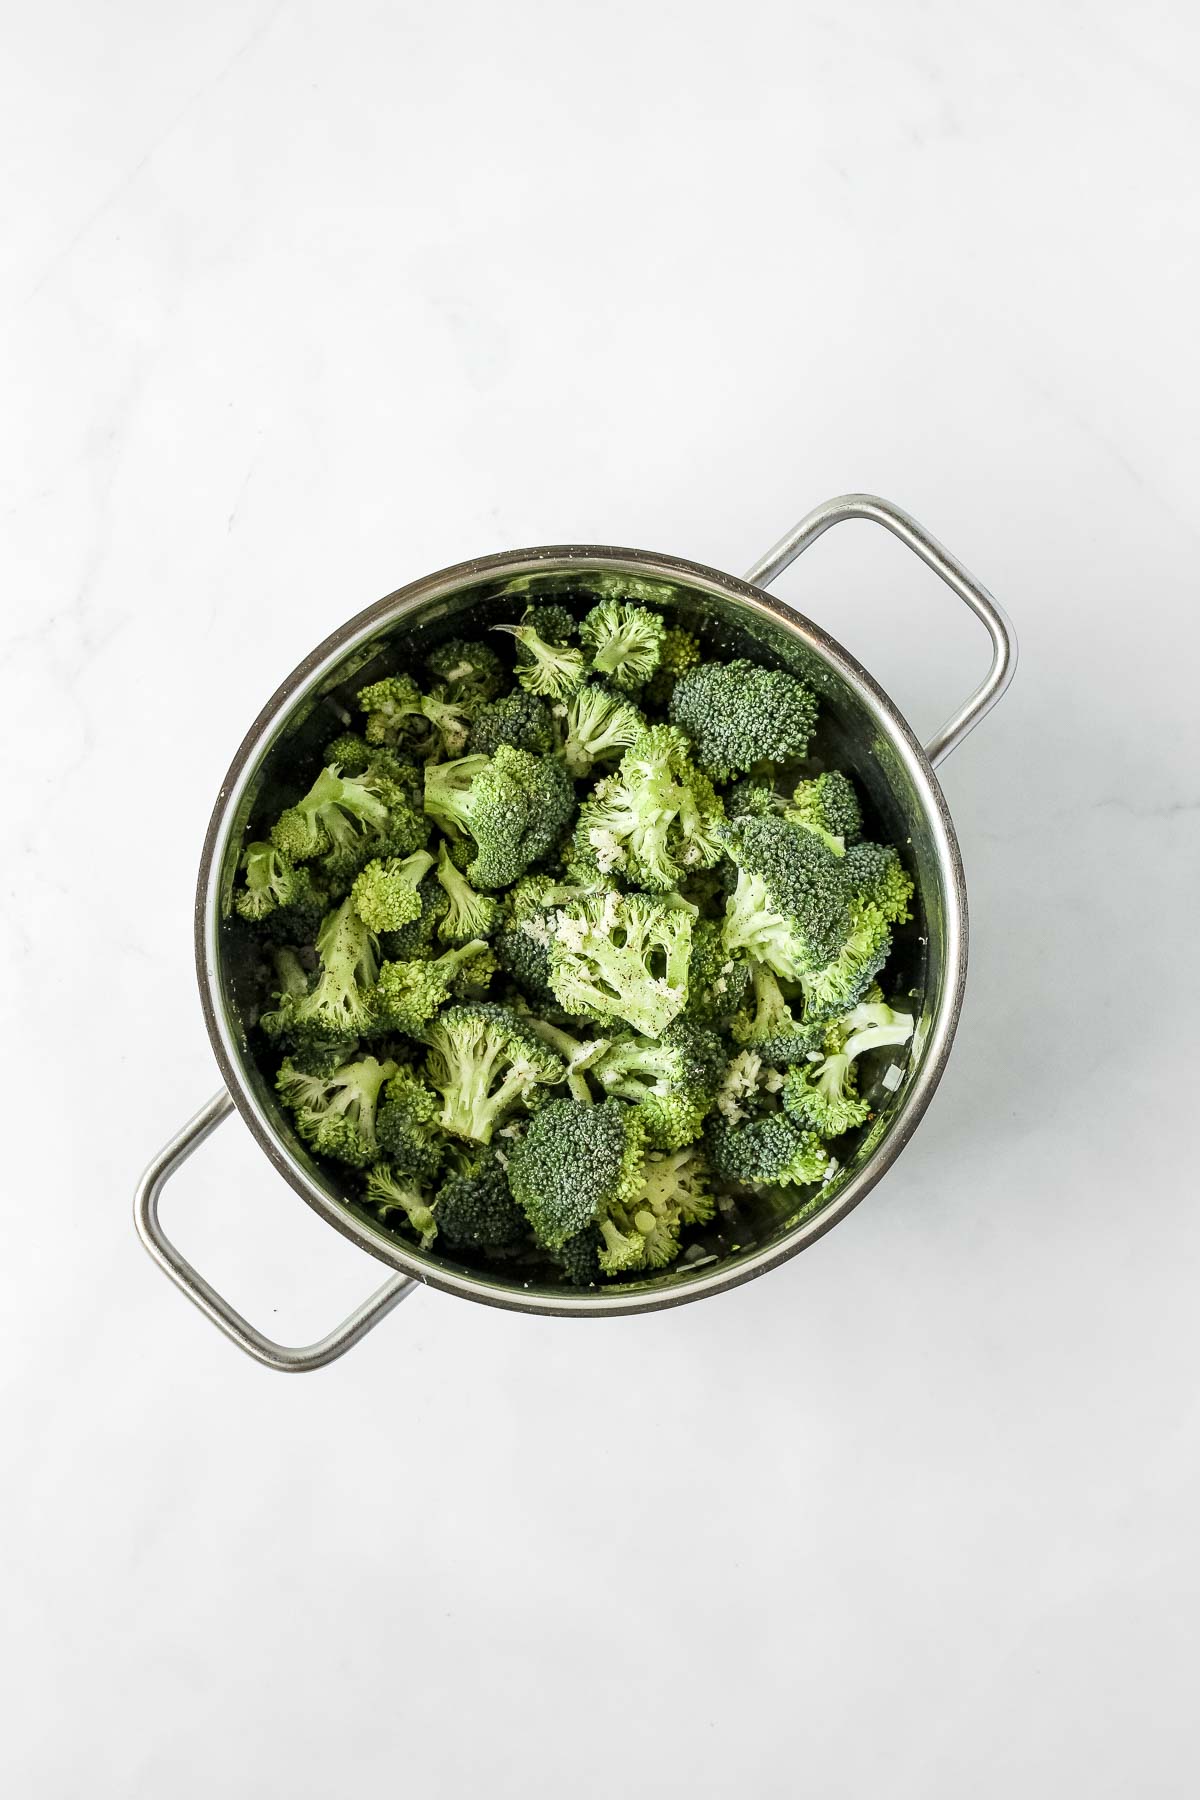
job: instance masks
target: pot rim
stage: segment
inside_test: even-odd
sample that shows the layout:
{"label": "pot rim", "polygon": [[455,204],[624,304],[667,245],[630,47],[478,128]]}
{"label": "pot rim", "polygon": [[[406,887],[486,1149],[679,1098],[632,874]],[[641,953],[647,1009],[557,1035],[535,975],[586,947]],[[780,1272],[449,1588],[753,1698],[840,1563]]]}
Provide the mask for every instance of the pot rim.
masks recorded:
{"label": "pot rim", "polygon": [[[502,552],[461,562],[410,582],[353,616],[316,646],[280,684],[249,727],[220,786],[204,839],[197,880],[194,919],[196,970],[206,1030],[224,1082],[248,1129],[279,1173],[324,1220],[374,1258],[436,1290],[514,1311],[560,1317],[630,1315],[686,1304],[742,1284],[786,1262],[826,1234],[861,1202],[898,1158],[925,1113],[946,1066],[960,1016],[966,975],[968,928],[964,871],[954,826],[932,764],[905,718],[882,687],[849,652],[805,615],[763,589],[713,568],[662,553],[599,545],[552,545]],[[578,564],[680,582],[739,602],[754,614],[783,626],[834,669],[886,736],[909,776],[929,828],[944,889],[945,960],[941,999],[926,1034],[920,1068],[908,1082],[886,1134],[828,1205],[777,1241],[687,1274],[675,1271],[671,1286],[580,1290],[526,1289],[438,1263],[355,1215],[321,1191],[280,1138],[249,1084],[228,1019],[220,985],[220,874],[246,788],[286,716],[348,653],[415,608],[480,580],[568,568]]]}

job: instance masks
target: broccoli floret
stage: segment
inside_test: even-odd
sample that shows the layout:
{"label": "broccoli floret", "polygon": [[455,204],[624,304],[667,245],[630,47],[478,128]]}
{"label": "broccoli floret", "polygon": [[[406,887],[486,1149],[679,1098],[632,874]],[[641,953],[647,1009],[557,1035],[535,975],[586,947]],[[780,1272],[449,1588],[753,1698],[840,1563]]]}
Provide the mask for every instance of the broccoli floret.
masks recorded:
{"label": "broccoli floret", "polygon": [[599,1059],[607,1047],[607,1040],[603,1038],[580,1040],[548,1021],[522,1012],[521,1015],[532,1031],[562,1057],[565,1067],[565,1082],[571,1098],[581,1105],[591,1105],[594,1100],[585,1074]]}
{"label": "broccoli floret", "polygon": [[548,948],[550,986],[568,1013],[593,1017],[602,1024],[621,1019],[645,1036],[658,1037],[686,1005],[692,924],[691,910],[674,908],[643,895],[608,893],[574,901],[558,910]]}
{"label": "broccoli floret", "polygon": [[456,1167],[444,1177],[435,1201],[436,1218],[444,1241],[454,1247],[477,1249],[509,1248],[525,1241],[528,1230],[525,1216],[512,1197],[505,1168],[492,1150],[452,1151]]}
{"label": "broccoli floret", "polygon": [[379,783],[368,774],[360,778],[345,777],[334,767],[323,769],[306,795],[295,805],[283,813],[270,832],[271,843],[294,861],[307,861],[325,852],[356,845],[364,835],[381,832],[387,821],[388,809],[379,791]]}
{"label": "broccoli floret", "polygon": [[376,1210],[381,1218],[390,1223],[389,1214],[401,1212],[407,1224],[418,1237],[420,1248],[427,1251],[438,1235],[438,1225],[427,1193],[412,1176],[402,1177],[386,1163],[379,1163],[369,1171],[366,1184],[366,1199]]}
{"label": "broccoli floret", "polygon": [[803,972],[800,978],[804,994],[806,1018],[817,1019],[846,1011],[864,994],[886,961],[891,950],[891,933],[882,913],[875,906],[852,903],[850,910],[851,926],[846,940],[837,956],[824,967]]}
{"label": "broccoli floret", "polygon": [[359,1035],[370,1028],[372,1017],[372,994],[379,963],[375,938],[356,913],[349,899],[325,917],[316,940],[320,963],[316,982],[306,993],[283,992],[275,1013],[260,1020],[268,1035],[297,1042],[309,1039]]}
{"label": "broccoli floret", "polygon": [[842,1053],[828,1056],[816,1063],[803,1062],[788,1069],[782,1091],[783,1105],[790,1118],[803,1130],[814,1131],[822,1138],[834,1138],[864,1122],[870,1111],[869,1104],[858,1095],[853,1059]]}
{"label": "broccoli floret", "polygon": [[672,1207],[683,1225],[708,1222],[714,1216],[715,1204],[711,1190],[711,1173],[701,1145],[694,1143],[670,1153],[651,1152],[644,1163],[641,1197],[647,1201],[659,1216]]}
{"label": "broccoli floret", "polygon": [[487,949],[487,944],[480,939],[431,960],[385,961],[381,964],[372,998],[372,1030],[377,1033],[397,1032],[406,1036],[421,1037],[426,1024],[450,998],[455,981],[461,970]]}
{"label": "broccoli floret", "polygon": [[914,892],[914,885],[894,847],[870,843],[858,843],[849,848],[844,859],[847,879],[864,904],[876,907],[888,924],[903,924],[912,917],[910,905]]}
{"label": "broccoli floret", "polygon": [[483,888],[508,887],[535,861],[548,854],[569,826],[576,804],[570,777],[553,757],[538,757],[502,744],[492,759],[473,756],[428,768],[426,775],[425,808],[446,831],[469,833],[477,850],[466,871],[472,883]]}
{"label": "broccoli floret", "polygon": [[751,979],[751,965],[730,953],[725,944],[722,924],[717,920],[701,918],[694,920],[686,1011],[689,1018],[700,1024],[719,1025],[730,1019],[744,1003]]}
{"label": "broccoli floret", "polygon": [[516,626],[498,625],[492,628],[513,635],[517,643],[517,679],[530,694],[547,696],[555,700],[564,700],[580,686],[586,677],[587,665],[582,651],[572,646],[558,646],[542,637],[533,624],[525,623]]}
{"label": "broccoli floret", "polygon": [[235,907],[241,917],[253,921],[261,920],[279,908],[290,906],[297,897],[299,885],[297,869],[288,856],[269,842],[250,843],[241,859],[247,885],[235,894]]}
{"label": "broccoli floret", "polygon": [[717,1035],[685,1020],[676,1020],[658,1040],[639,1036],[623,1036],[612,1041],[590,1062],[589,1071],[608,1095],[639,1104],[645,1125],[647,1144],[659,1150],[676,1150],[696,1140],[714,1103],[726,1068],[726,1055]]}
{"label": "broccoli floret", "polygon": [[592,650],[592,666],[599,675],[606,677],[618,688],[629,690],[644,686],[659,665],[665,626],[661,615],[616,598],[602,600],[585,616],[580,626],[580,638]]}
{"label": "broccoli floret", "polygon": [[783,813],[786,802],[769,783],[745,777],[731,784],[725,796],[725,805],[728,818],[734,820],[749,816],[774,816]]}
{"label": "broccoli floret", "polygon": [[365,736],[368,743],[392,746],[399,744],[409,745],[424,757],[460,755],[466,744],[468,725],[465,707],[448,699],[422,694],[412,676],[400,674],[378,680],[359,690],[356,703],[366,715]]}
{"label": "broccoli floret", "polygon": [[326,745],[323,754],[325,767],[337,766],[344,775],[355,777],[364,773],[370,765],[377,748],[367,744],[364,738],[348,730],[339,734]]}
{"label": "broccoli floret", "polygon": [[522,617],[522,624],[532,627],[543,640],[558,648],[566,647],[576,636],[578,631],[577,622],[572,614],[564,605],[554,602],[548,602],[527,607]]}
{"label": "broccoli floret", "polygon": [[426,1073],[431,1085],[442,1095],[441,1127],[455,1136],[486,1144],[514,1107],[538,1084],[552,1084],[564,1078],[564,1063],[508,1008],[492,1003],[451,1006],[430,1023],[420,1035],[428,1050]]}
{"label": "broccoli floret", "polygon": [[426,659],[426,665],[434,679],[441,686],[443,697],[450,702],[472,705],[492,700],[504,684],[505,675],[502,663],[492,648],[484,642],[452,638],[433,650]]}
{"label": "broccoli floret", "polygon": [[399,1068],[384,1088],[376,1118],[376,1136],[381,1151],[389,1160],[396,1174],[427,1183],[435,1179],[442,1165],[445,1143],[437,1124],[441,1105],[432,1090],[412,1069]]}
{"label": "broccoli floret", "polygon": [[772,1098],[781,1090],[784,1077],[777,1069],[767,1064],[756,1050],[747,1048],[740,1051],[731,1058],[725,1068],[716,1096],[716,1111],[728,1122],[733,1123],[762,1113],[774,1103]]}
{"label": "broccoli floret", "polygon": [[798,783],[785,815],[789,821],[815,833],[838,855],[859,838],[862,830],[862,812],[853,786],[846,774],[835,770]]}
{"label": "broccoli floret", "polygon": [[595,762],[617,757],[634,743],[647,729],[644,716],[631,701],[599,682],[588,682],[573,695],[566,707],[566,734],[562,752],[568,769],[577,778],[586,777]]}
{"label": "broccoli floret", "polygon": [[738,868],[737,885],[726,906],[725,941],[729,950],[745,952],[752,960],[764,962],[778,975],[793,980],[834,961],[850,934],[851,919],[843,858],[836,857],[816,836],[777,817],[744,817],[725,828],[725,845]]}
{"label": "broccoli floret", "polygon": [[397,930],[421,915],[421,903],[418,893],[420,883],[433,865],[433,858],[427,851],[420,851],[406,858],[373,859],[356,878],[351,891],[352,903],[360,918],[372,931]]}
{"label": "broccoli floret", "polygon": [[478,1001],[486,997],[487,991],[500,966],[492,946],[475,939],[470,946],[471,953],[465,958],[451,977],[450,988],[452,997],[458,1000]]}
{"label": "broccoli floret", "polygon": [[370,1056],[341,1066],[324,1076],[303,1072],[285,1059],[276,1078],[276,1089],[295,1116],[298,1134],[310,1148],[355,1167],[366,1167],[379,1156],[376,1132],[376,1111],[380,1090],[397,1071],[397,1064]]}
{"label": "broccoli floret", "polygon": [[844,1033],[844,1050],[852,1059],[870,1050],[902,1045],[913,1035],[914,1020],[912,1015],[884,1004],[876,989],[838,1022]]}
{"label": "broccoli floret", "polygon": [[661,644],[659,667],[655,670],[646,689],[645,698],[649,703],[667,709],[676,681],[683,673],[699,664],[702,657],[698,640],[684,629],[668,626],[664,632]]}
{"label": "broccoli floret", "polygon": [[617,871],[637,885],[658,892],[671,892],[689,872],[713,866],[724,853],[720,834],[725,813],[710,781],[691,765],[686,735],[676,728],[660,725],[649,729],[623,754],[616,773],[602,780],[582,806],[571,851],[573,866],[584,866],[592,858],[601,872]]}
{"label": "broccoli floret", "polygon": [[753,987],[754,1009],[739,1012],[732,1022],[731,1033],[736,1042],[756,1052],[763,1062],[775,1066],[784,1066],[803,1061],[810,1051],[818,1048],[821,1040],[821,1026],[796,1018],[774,975],[766,965],[760,963],[753,966]]}
{"label": "broccoli floret", "polygon": [[553,1255],[569,1285],[583,1288],[596,1285],[599,1269],[598,1255],[603,1242],[598,1227],[591,1223],[566,1241]]}
{"label": "broccoli floret", "polygon": [[748,1187],[807,1185],[822,1181],[829,1166],[829,1155],[815,1133],[801,1130],[780,1110],[745,1122],[730,1123],[720,1117],[710,1124],[704,1143],[713,1172],[721,1179]]}
{"label": "broccoli floret", "polygon": [[564,1099],[550,1101],[537,1110],[511,1152],[508,1173],[512,1194],[526,1216],[538,1242],[550,1250],[560,1250],[590,1224],[605,1219],[612,1208],[632,1201],[640,1189],[643,1158],[643,1126],[638,1110],[611,1099],[589,1108]]}
{"label": "broccoli floret", "polygon": [[439,848],[436,879],[445,892],[449,903],[447,910],[439,925],[439,935],[446,943],[457,944],[491,937],[499,927],[503,911],[501,903],[493,897],[477,893],[468,879],[453,865],[444,842]]}
{"label": "broccoli floret", "polygon": [[287,906],[279,907],[255,923],[257,933],[269,943],[284,945],[310,944],[314,942],[322,920],[330,908],[331,895],[314,881],[310,866],[302,865],[295,869],[295,880],[292,898]]}
{"label": "broccoli floret", "polygon": [[397,931],[381,933],[379,942],[382,954],[389,960],[404,961],[432,957],[435,953],[438,928],[448,909],[448,897],[433,875],[426,875],[417,890],[421,914]]}
{"label": "broccoli floret", "polygon": [[543,698],[519,688],[513,692],[479,708],[473,716],[467,747],[470,754],[490,756],[503,744],[537,755],[549,754],[554,749],[554,733],[550,709]]}
{"label": "broccoli floret", "polygon": [[693,742],[697,764],[714,778],[725,779],[748,770],[763,759],[778,760],[804,756],[817,721],[817,700],[809,686],[783,670],[761,668],[743,659],[724,664],[707,662],[683,674],[675,685],[670,702],[670,721],[684,729]]}

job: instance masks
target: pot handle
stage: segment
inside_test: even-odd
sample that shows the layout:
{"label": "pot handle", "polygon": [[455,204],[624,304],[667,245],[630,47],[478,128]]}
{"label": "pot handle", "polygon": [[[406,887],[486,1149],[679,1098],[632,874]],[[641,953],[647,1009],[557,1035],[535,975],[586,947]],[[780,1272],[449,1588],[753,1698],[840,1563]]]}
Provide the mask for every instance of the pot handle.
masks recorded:
{"label": "pot handle", "polygon": [[235,1344],[266,1367],[285,1372],[306,1372],[320,1368],[344,1354],[414,1290],[416,1283],[408,1276],[394,1275],[332,1331],[311,1345],[299,1347],[283,1346],[253,1328],[192,1266],[165,1235],[158,1217],[159,1199],[167,1180],[233,1110],[233,1101],[223,1088],[164,1146],[145,1171],[135,1192],[134,1211],[137,1230],[151,1256],[182,1292]]}
{"label": "pot handle", "polygon": [[854,517],[879,523],[904,543],[958,595],[985,625],[993,646],[992,663],[983,682],[924,748],[930,763],[936,765],[946,758],[1002,697],[1014,674],[1018,648],[1010,620],[988,591],[912,517],[881,498],[866,494],[851,494],[834,498],[813,510],[753,566],[744,579],[754,585],[765,588],[829,527]]}

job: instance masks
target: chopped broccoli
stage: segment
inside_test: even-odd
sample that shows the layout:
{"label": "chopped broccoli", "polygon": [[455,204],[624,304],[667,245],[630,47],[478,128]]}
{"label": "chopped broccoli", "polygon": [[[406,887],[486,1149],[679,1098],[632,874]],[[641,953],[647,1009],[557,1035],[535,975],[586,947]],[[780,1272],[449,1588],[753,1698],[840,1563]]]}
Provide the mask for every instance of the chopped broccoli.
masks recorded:
{"label": "chopped broccoli", "polygon": [[743,777],[731,785],[725,796],[725,805],[728,818],[734,820],[749,816],[773,816],[783,813],[786,802],[769,783],[749,777]]}
{"label": "chopped broccoli", "polygon": [[486,1144],[511,1111],[536,1085],[561,1081],[565,1070],[561,1059],[533,1033],[511,1009],[490,1002],[451,1006],[428,1024],[420,1036],[428,1048],[425,1075],[442,1097],[441,1127],[452,1135]]}
{"label": "chopped broccoli", "polygon": [[648,703],[664,708],[668,706],[675,683],[682,674],[699,664],[701,655],[698,639],[682,628],[667,626],[661,641],[659,666],[652,675],[645,691],[645,698]]}
{"label": "chopped broccoli", "polygon": [[859,1096],[853,1061],[845,1052],[828,1056],[816,1063],[806,1062],[788,1068],[781,1096],[785,1109],[792,1121],[805,1130],[814,1131],[822,1138],[833,1138],[863,1123],[869,1114],[869,1104]]}
{"label": "chopped broccoli", "polygon": [[448,699],[422,694],[412,676],[400,674],[377,681],[359,690],[357,705],[366,714],[365,737],[369,744],[411,746],[424,758],[460,756],[466,744],[468,725],[465,707]]}
{"label": "chopped broccoli", "polygon": [[473,756],[427,768],[424,807],[446,829],[469,833],[477,850],[466,871],[473,884],[485,888],[508,887],[535,861],[547,855],[569,827],[576,806],[571,780],[554,757],[538,757],[502,744],[491,759]]}
{"label": "chopped broccoli", "polygon": [[439,926],[449,907],[448,896],[432,874],[426,876],[419,885],[417,892],[421,907],[420,915],[398,930],[380,933],[379,941],[382,954],[388,960],[402,961],[433,957]]}
{"label": "chopped broccoli", "polygon": [[467,745],[468,753],[490,756],[503,744],[537,755],[549,754],[554,748],[554,733],[551,713],[546,700],[519,687],[513,692],[479,708],[473,716]]}
{"label": "chopped broccoli", "polygon": [[891,932],[878,907],[852,902],[850,931],[839,953],[824,967],[803,971],[800,978],[804,994],[806,1018],[822,1018],[848,1010],[866,991],[886,961],[891,949]]}
{"label": "chopped broccoli", "polygon": [[569,1285],[582,1288],[594,1286],[600,1273],[598,1255],[603,1241],[597,1226],[589,1224],[566,1241],[553,1255]]}
{"label": "chopped broccoli", "polygon": [[500,902],[493,897],[477,893],[464,874],[454,867],[444,842],[439,850],[436,878],[446,893],[449,904],[438,928],[440,937],[451,945],[491,937],[499,927],[503,910]]}
{"label": "chopped broccoli", "polygon": [[379,967],[375,938],[356,913],[349,899],[325,917],[316,938],[320,964],[316,982],[307,993],[283,992],[276,1012],[260,1021],[270,1035],[296,1043],[310,1039],[357,1035],[371,1027],[374,984]]}
{"label": "chopped broccoli", "polygon": [[669,1153],[652,1152],[647,1155],[643,1171],[642,1195],[659,1214],[665,1207],[674,1207],[682,1224],[706,1223],[714,1216],[715,1204],[711,1190],[711,1172],[701,1144],[693,1143]]}
{"label": "chopped broccoli", "polygon": [[438,1127],[440,1104],[432,1089],[411,1069],[399,1068],[386,1085],[376,1117],[376,1135],[381,1151],[389,1160],[396,1173],[425,1182],[434,1180],[442,1165],[445,1142]]}
{"label": "chopped broccoli", "polygon": [[505,680],[503,665],[493,649],[484,642],[452,638],[437,647],[426,657],[426,665],[448,701],[468,705],[491,701],[503,686]]}
{"label": "chopped broccoli", "polygon": [[323,769],[306,795],[279,817],[270,834],[272,844],[295,861],[307,861],[327,851],[347,847],[367,835],[379,832],[387,822],[388,808],[380,796],[378,781],[368,775],[357,778],[342,776],[336,767]]}
{"label": "chopped broccoli", "polygon": [[322,920],[330,909],[330,894],[314,881],[310,865],[301,865],[295,869],[295,881],[292,897],[287,905],[279,907],[254,923],[257,933],[269,943],[297,945],[314,943]]}
{"label": "chopped broccoli", "polygon": [[307,1074],[285,1059],[275,1082],[278,1093],[294,1114],[298,1133],[310,1148],[358,1168],[366,1167],[379,1156],[376,1132],[376,1108],[381,1087],[398,1072],[396,1063],[369,1056],[337,1068],[326,1075]]}
{"label": "chopped broccoli", "polygon": [[619,1018],[646,1036],[659,1037],[686,1004],[692,923],[691,910],[674,908],[643,895],[608,893],[574,901],[558,910],[548,949],[550,986],[566,1012],[593,1017],[602,1025]]}
{"label": "chopped broccoli", "polygon": [[886,922],[893,925],[906,923],[912,917],[910,905],[914,892],[914,885],[894,847],[870,843],[857,843],[846,852],[845,865],[847,879],[864,904],[876,907]]}
{"label": "chopped broccoli", "polygon": [[533,624],[525,623],[517,626],[497,625],[492,629],[505,632],[514,637],[518,645],[517,677],[521,685],[531,694],[547,696],[555,700],[564,700],[580,686],[586,677],[587,665],[583,652],[572,646],[558,646],[542,637]]}
{"label": "chopped broccoli", "polygon": [[418,892],[421,881],[433,865],[433,856],[422,850],[404,858],[374,859],[355,878],[351,891],[351,901],[360,918],[372,931],[397,930],[420,916],[422,908]]}
{"label": "chopped broccoli", "polygon": [[912,1014],[895,1009],[868,995],[864,1001],[856,1006],[840,1022],[846,1033],[844,1048],[851,1059],[873,1049],[903,1045],[913,1036],[914,1020]]}
{"label": "chopped broccoli", "polygon": [[515,1145],[509,1161],[508,1176],[513,1196],[527,1217],[537,1241],[550,1250],[560,1250],[591,1223],[604,1220],[611,1208],[632,1201],[639,1192],[643,1159],[643,1126],[638,1110],[611,1099],[589,1108],[564,1099],[550,1101],[535,1112],[524,1134]]}
{"label": "chopped broccoli", "polygon": [[512,1197],[504,1166],[492,1150],[451,1151],[455,1167],[443,1179],[435,1201],[436,1218],[444,1241],[454,1247],[485,1250],[516,1246],[525,1240],[527,1229],[525,1216]]}
{"label": "chopped broccoli", "polygon": [[860,803],[850,780],[843,772],[835,770],[801,782],[795,788],[791,804],[784,814],[790,822],[813,832],[839,856],[862,835],[862,816]]}
{"label": "chopped broccoli", "polygon": [[718,920],[699,918],[693,924],[686,1013],[698,1023],[717,1027],[730,1019],[743,1004],[751,981],[751,965],[730,952],[725,945],[722,925]]}
{"label": "chopped broccoli", "polygon": [[420,1038],[427,1023],[450,998],[456,978],[478,956],[487,950],[486,942],[479,940],[446,952],[438,958],[403,961],[388,960],[381,963],[373,996],[372,1031],[397,1033]]}
{"label": "chopped broccoli", "polygon": [[739,1012],[732,1022],[731,1033],[736,1042],[757,1053],[763,1062],[775,1066],[784,1066],[801,1061],[821,1043],[821,1026],[796,1018],[771,969],[761,962],[753,966],[754,1009]]}
{"label": "chopped broccoli", "polygon": [[725,929],[726,946],[767,964],[778,975],[795,981],[808,971],[825,967],[840,953],[850,933],[851,920],[843,861],[813,834],[776,817],[747,816],[731,823],[724,832],[727,850],[738,868],[737,885],[728,902]]}
{"label": "chopped broccoli", "polygon": [[247,884],[235,894],[235,907],[242,918],[254,921],[261,920],[279,908],[291,906],[299,894],[298,870],[289,857],[270,842],[250,843],[243,854],[242,862]]}
{"label": "chopped broccoli", "polygon": [[592,667],[620,689],[637,689],[649,681],[659,664],[665,627],[661,615],[616,598],[604,599],[586,615],[580,626],[580,637],[592,653]]}
{"label": "chopped broccoli", "polygon": [[385,1221],[391,1212],[401,1212],[407,1224],[418,1237],[420,1248],[427,1251],[438,1236],[438,1225],[427,1193],[413,1176],[401,1176],[386,1163],[378,1163],[368,1173],[366,1185],[366,1199]]}
{"label": "chopped broccoli", "polygon": [[705,1144],[712,1170],[721,1179],[749,1187],[805,1185],[821,1182],[829,1166],[829,1156],[816,1133],[799,1129],[785,1113],[778,1111],[746,1121],[731,1123],[722,1118],[715,1119],[707,1130]]}
{"label": "chopped broccoli", "polygon": [[579,1040],[549,1021],[521,1014],[533,1032],[561,1056],[565,1067],[564,1079],[571,1098],[581,1105],[592,1105],[593,1099],[586,1073],[606,1051],[608,1040],[602,1038]]}
{"label": "chopped broccoli", "polygon": [[670,702],[670,720],[685,730],[694,745],[697,764],[714,778],[725,779],[751,769],[758,761],[804,757],[817,719],[817,699],[809,687],[783,670],[761,668],[743,659],[724,664],[706,662],[684,673],[675,685]]}
{"label": "chopped broccoli", "polygon": [[726,1065],[726,1056],[718,1035],[679,1018],[657,1039],[629,1035],[615,1038],[589,1062],[589,1073],[609,1095],[638,1104],[645,1124],[647,1144],[659,1150],[677,1150],[699,1137],[708,1113],[714,1105]]}
{"label": "chopped broccoli", "polygon": [[577,623],[573,615],[565,606],[555,602],[548,602],[528,606],[522,617],[522,624],[529,626],[544,640],[557,648],[565,648],[578,634]]}
{"label": "chopped broccoli", "polygon": [[630,700],[600,682],[589,681],[572,696],[566,706],[566,734],[562,752],[568,769],[574,777],[586,777],[596,762],[618,757],[636,741],[647,728],[644,716]]}
{"label": "chopped broccoli", "polygon": [[726,1066],[716,1094],[716,1111],[727,1121],[732,1123],[762,1113],[772,1103],[771,1098],[781,1090],[784,1078],[778,1070],[766,1063],[756,1050],[747,1048],[740,1051],[731,1058]]}
{"label": "chopped broccoli", "polygon": [[615,773],[599,782],[581,808],[572,849],[573,864],[583,867],[592,859],[601,873],[616,872],[650,891],[669,892],[691,871],[710,867],[721,858],[724,809],[708,778],[697,771],[689,760],[687,736],[676,728],[659,725],[646,730],[624,754]]}

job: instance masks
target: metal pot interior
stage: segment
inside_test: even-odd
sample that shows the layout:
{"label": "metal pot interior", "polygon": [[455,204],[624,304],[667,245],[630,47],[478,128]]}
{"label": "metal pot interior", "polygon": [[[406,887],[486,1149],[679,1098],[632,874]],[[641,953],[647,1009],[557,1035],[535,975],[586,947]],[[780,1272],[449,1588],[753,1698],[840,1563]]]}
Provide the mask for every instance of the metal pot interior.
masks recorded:
{"label": "metal pot interior", "polygon": [[[860,666],[815,626],[766,594],[716,572],[646,553],[590,549],[531,551],[469,564],[404,589],[352,621],[314,652],[265,708],[236,757],[210,825],[197,900],[197,946],[201,991],[214,1048],[238,1106],[276,1166],[321,1215],[380,1259],[442,1289],[504,1306],[555,1313],[628,1312],[689,1300],[756,1275],[822,1234],[869,1190],[911,1134],[941,1073],[957,1016],[964,968],[965,922],[961,867],[950,821],[928,763],[900,715]],[[233,882],[247,827],[260,836],[296,792],[292,770],[316,768],[321,748],[348,721],[356,688],[384,673],[412,668],[445,636],[478,634],[515,617],[514,600],[501,592],[515,574],[532,574],[535,589],[558,590],[578,569],[620,568],[673,585],[669,606],[677,622],[698,633],[709,655],[772,661],[806,678],[822,696],[821,721],[813,748],[815,763],[852,771],[866,803],[867,833],[898,845],[917,884],[913,923],[898,930],[885,979],[888,997],[909,996],[919,1022],[902,1081],[894,1091],[884,1083],[895,1053],[881,1052],[861,1072],[875,1115],[852,1139],[841,1170],[822,1191],[794,1190],[786,1200],[753,1201],[700,1234],[701,1257],[643,1278],[582,1292],[560,1284],[552,1268],[519,1268],[511,1279],[433,1248],[425,1254],[362,1208],[335,1176],[311,1160],[249,1049],[257,994],[255,939],[230,908]]]}

